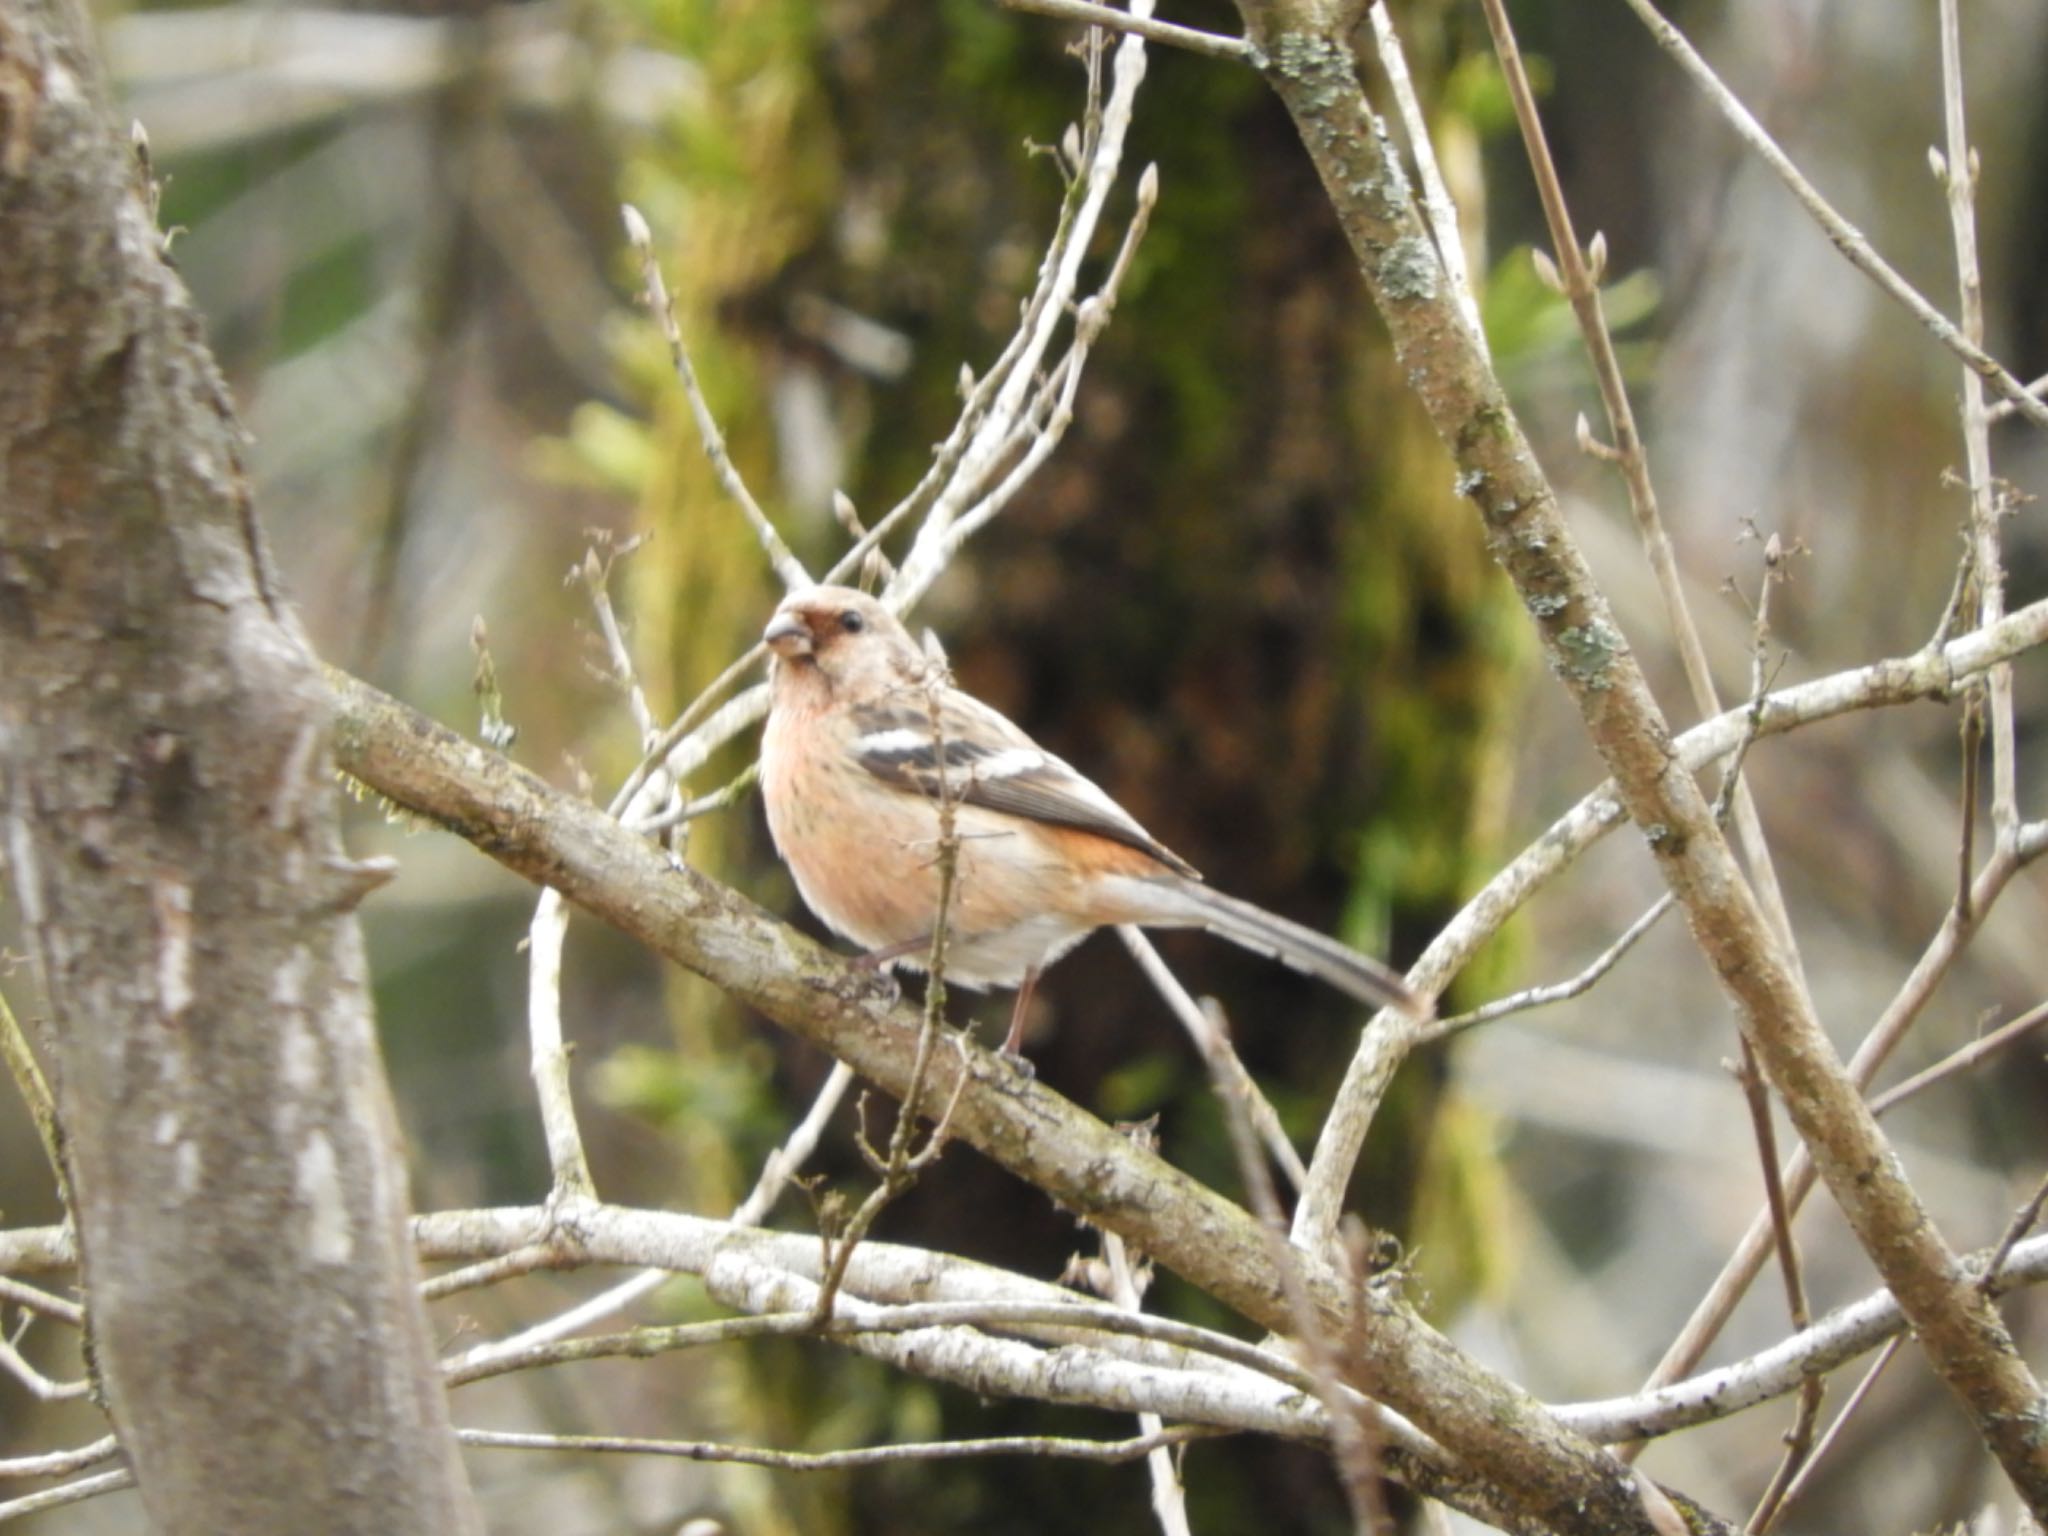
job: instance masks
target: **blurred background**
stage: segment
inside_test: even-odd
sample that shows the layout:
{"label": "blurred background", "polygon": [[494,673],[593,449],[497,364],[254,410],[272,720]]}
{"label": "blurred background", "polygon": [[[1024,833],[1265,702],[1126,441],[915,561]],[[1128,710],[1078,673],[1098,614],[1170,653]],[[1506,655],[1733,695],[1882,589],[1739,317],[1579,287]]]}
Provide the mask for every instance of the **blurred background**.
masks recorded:
{"label": "blurred background", "polygon": [[[750,533],[713,485],[620,234],[621,200],[647,214],[706,390],[749,482],[813,569],[845,548],[832,491],[875,515],[910,489],[955,415],[960,366],[985,367],[1010,331],[1060,201],[1054,145],[1083,101],[1072,28],[972,0],[425,0],[398,8],[97,8],[119,95],[148,131],[174,247],[254,438],[258,506],[320,652],[456,727],[478,728],[473,631],[481,620],[521,763],[607,800],[640,751],[573,566],[598,551],[656,713],[670,718],[757,635],[777,593]],[[1601,778],[1402,381],[1290,123],[1249,70],[1154,49],[1127,164],[1159,163],[1160,205],[1059,455],[922,606],[963,681],[1093,776],[1220,885],[1405,962],[1486,876]],[[1952,590],[1965,505],[1955,363],[1844,263],[1686,87],[1621,5],[1516,6],[1576,220],[1610,244],[1608,301],[1724,698],[1746,694],[1761,532],[1797,547],[1769,644],[1786,683],[1920,647]],[[1642,1381],[1760,1202],[1729,1010],[1674,919],[1584,999],[1488,1027],[1413,1060],[1363,1162],[1353,1207],[1407,1244],[1438,1325],[1549,1400],[1615,1395]],[[421,1207],[537,1201],[547,1166],[526,1077],[522,940],[535,893],[465,845],[360,811],[353,837],[404,865],[363,914]],[[609,1199],[720,1215],[735,1205],[831,1064],[591,923],[570,935],[564,1008],[599,1191]],[[1957,710],[1923,705],[1762,744],[1749,763],[1823,1017],[1847,1050],[1883,1008],[1952,900],[1958,832]],[[1533,275],[1541,223],[1476,5],[1413,0],[1397,16],[1468,231],[1494,353],[1659,694],[1680,724],[1691,715],[1616,476],[1572,445],[1579,411],[1606,430],[1568,311]],[[664,1533],[702,1516],[745,1536],[920,1532],[1152,1529],[1143,1471],[999,1460],[812,1477],[647,1460],[476,1452],[470,1460],[494,1533]],[[1944,310],[1956,310],[1947,214],[1925,152],[1942,137],[1933,8],[1900,0],[1727,0],[1673,12],[1822,189]],[[1130,1432],[1102,1417],[964,1397],[809,1344],[770,1344],[512,1378],[458,1396],[461,1423],[827,1448],[971,1434]],[[1118,945],[1097,939],[1049,976],[1029,1047],[1045,1081],[1109,1118],[1157,1117],[1164,1154],[1233,1194],[1239,1185],[1200,1062]],[[2038,89],[2048,12],[2000,0],[1967,8],[1965,42],[1992,350],[2026,378],[2048,358],[2048,221],[2030,214],[2048,147]],[[1787,1517],[1787,1530],[1916,1529],[1971,1517],[2004,1486],[1909,1352]],[[1958,1247],[1990,1243],[2041,1172],[2048,1073],[2026,1045],[1895,1115],[1908,1165]],[[1210,941],[1163,941],[1189,986],[1223,998],[1248,1062],[1306,1153],[1358,1035],[1354,1009],[1287,972]],[[971,1150],[955,1147],[877,1231],[1051,1277],[1096,1239]],[[1656,898],[1655,872],[1625,831],[1537,903],[1458,985],[1454,1007],[1576,972]],[[1936,1059],[2048,991],[2041,877],[2019,879],[1884,1080]],[[1196,1447],[1185,1466],[1198,1531],[1342,1531],[1344,1499],[1319,1455],[1249,1440]],[[1650,1450],[1650,1471],[1738,1518],[1769,1479],[1791,1411],[1780,1403]],[[691,861],[809,927],[751,799],[691,829]],[[441,1306],[450,1348],[537,1321],[611,1276],[535,1277]],[[1993,449],[2022,503],[2007,527],[2013,605],[2041,590],[2040,434],[2007,423]],[[56,1207],[25,1115],[0,1097],[0,1206],[14,1224],[52,1220]],[[1801,1227],[1817,1309],[1870,1290],[1870,1269],[1820,1198]],[[88,1410],[44,1407],[0,1376],[0,1455],[97,1435]],[[1733,1359],[1784,1333],[1783,1298],[1768,1274],[1710,1359]],[[126,1493],[25,1522],[35,1535],[136,1530],[140,1506]],[[814,1162],[821,1189],[865,1190],[847,1111]],[[2022,811],[2042,810],[2030,752],[2044,693],[2033,665],[2020,668]],[[1206,1299],[1162,1276],[1155,1305],[1224,1325]],[[2024,1299],[2009,1311],[2038,1364],[2048,1312]],[[1228,5],[1186,0],[1173,19],[1235,33]],[[641,1313],[682,1318],[706,1303],[677,1281]],[[76,1369],[46,1327],[24,1345],[49,1370]],[[698,794],[742,769],[751,741],[711,765]],[[806,1231],[813,1211],[793,1190],[773,1220]]]}

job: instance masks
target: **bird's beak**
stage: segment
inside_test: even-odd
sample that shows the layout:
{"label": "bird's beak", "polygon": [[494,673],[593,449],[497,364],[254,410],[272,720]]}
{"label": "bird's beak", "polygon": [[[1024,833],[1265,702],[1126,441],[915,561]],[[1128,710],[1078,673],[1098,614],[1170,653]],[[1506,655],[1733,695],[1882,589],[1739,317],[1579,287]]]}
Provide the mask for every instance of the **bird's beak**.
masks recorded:
{"label": "bird's beak", "polygon": [[789,612],[778,612],[772,619],[762,635],[763,643],[780,657],[787,659],[810,655],[813,648],[813,638],[807,623],[800,615]]}

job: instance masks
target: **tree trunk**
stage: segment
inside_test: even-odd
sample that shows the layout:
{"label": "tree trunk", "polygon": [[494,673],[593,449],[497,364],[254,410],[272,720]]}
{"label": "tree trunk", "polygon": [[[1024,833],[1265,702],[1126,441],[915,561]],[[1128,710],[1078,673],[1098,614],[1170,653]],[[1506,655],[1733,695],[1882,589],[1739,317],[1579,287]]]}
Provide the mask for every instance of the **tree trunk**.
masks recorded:
{"label": "tree trunk", "polygon": [[249,504],[239,428],[153,218],[151,189],[113,127],[82,11],[63,0],[0,0],[0,727],[6,856],[21,923],[44,994],[38,1040],[53,1070],[89,1306],[93,1367],[156,1528],[165,1532],[460,1532],[480,1530],[450,1430],[405,1233],[406,1183],[372,1029],[353,906],[383,873],[342,856],[318,667],[275,589]]}

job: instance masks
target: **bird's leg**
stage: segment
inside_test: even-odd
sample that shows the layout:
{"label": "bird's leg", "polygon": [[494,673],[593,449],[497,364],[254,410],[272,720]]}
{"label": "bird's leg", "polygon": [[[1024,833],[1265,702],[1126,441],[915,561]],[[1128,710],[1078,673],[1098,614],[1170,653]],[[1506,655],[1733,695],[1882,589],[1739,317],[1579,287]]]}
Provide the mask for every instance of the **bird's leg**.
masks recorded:
{"label": "bird's leg", "polygon": [[851,963],[862,969],[879,970],[909,955],[929,951],[931,943],[931,935],[924,935],[871,950],[854,957]]}
{"label": "bird's leg", "polygon": [[1017,1063],[1020,1069],[1031,1072],[1031,1065],[1020,1050],[1030,1004],[1039,978],[1039,968],[1034,966],[1026,969],[1016,995],[1010,1027],[1000,1051],[1002,1055]]}

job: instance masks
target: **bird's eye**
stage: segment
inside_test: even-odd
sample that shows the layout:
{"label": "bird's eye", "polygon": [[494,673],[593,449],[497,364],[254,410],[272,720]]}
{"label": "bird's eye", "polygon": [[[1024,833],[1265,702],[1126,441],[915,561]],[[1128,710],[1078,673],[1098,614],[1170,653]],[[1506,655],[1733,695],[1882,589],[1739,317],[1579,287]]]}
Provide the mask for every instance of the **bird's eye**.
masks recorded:
{"label": "bird's eye", "polygon": [[839,622],[842,630],[848,633],[858,633],[866,628],[866,622],[864,617],[860,612],[850,610],[841,614]]}

